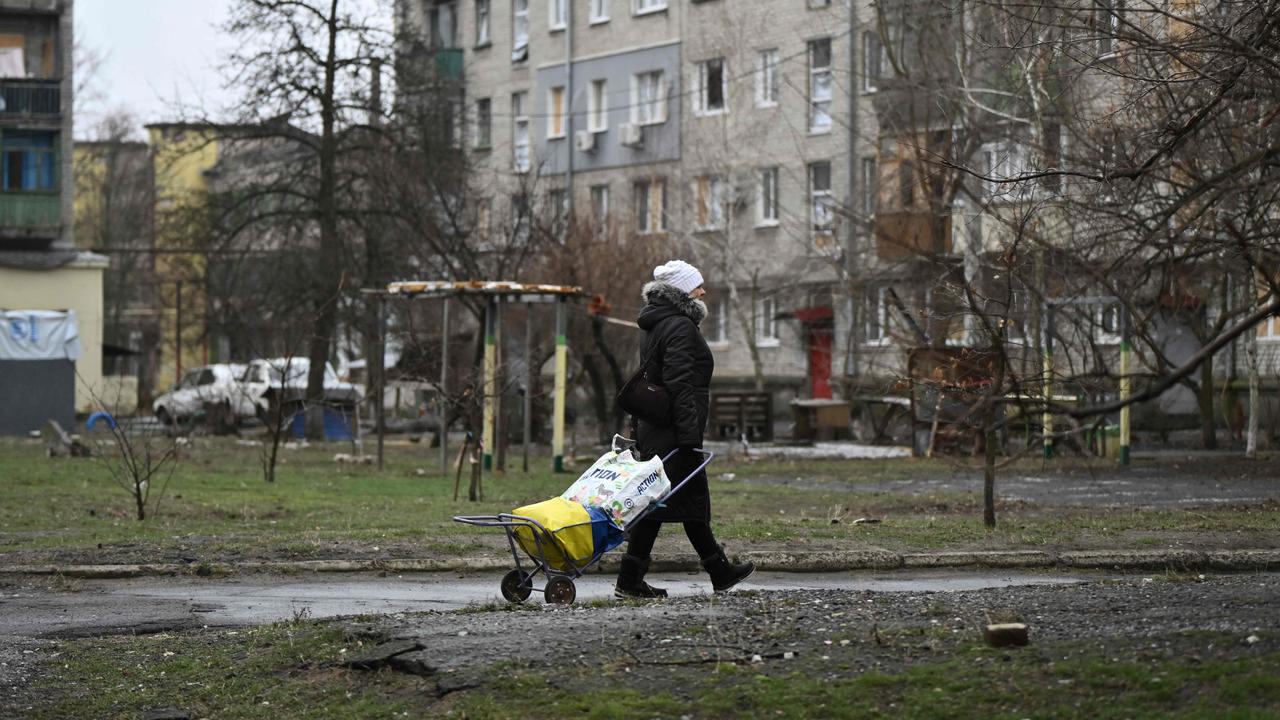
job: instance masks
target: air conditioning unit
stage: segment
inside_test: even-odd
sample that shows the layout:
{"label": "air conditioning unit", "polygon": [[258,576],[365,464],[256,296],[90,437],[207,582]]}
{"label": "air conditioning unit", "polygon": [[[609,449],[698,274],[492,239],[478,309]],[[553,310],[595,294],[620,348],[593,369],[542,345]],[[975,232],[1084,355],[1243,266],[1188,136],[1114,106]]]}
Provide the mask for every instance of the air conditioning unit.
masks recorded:
{"label": "air conditioning unit", "polygon": [[627,123],[619,126],[619,141],[621,145],[631,147],[640,147],[643,143],[643,139],[642,128],[639,124]]}
{"label": "air conditioning unit", "polygon": [[595,151],[595,134],[587,130],[580,130],[575,133],[575,146],[578,151],[590,153]]}

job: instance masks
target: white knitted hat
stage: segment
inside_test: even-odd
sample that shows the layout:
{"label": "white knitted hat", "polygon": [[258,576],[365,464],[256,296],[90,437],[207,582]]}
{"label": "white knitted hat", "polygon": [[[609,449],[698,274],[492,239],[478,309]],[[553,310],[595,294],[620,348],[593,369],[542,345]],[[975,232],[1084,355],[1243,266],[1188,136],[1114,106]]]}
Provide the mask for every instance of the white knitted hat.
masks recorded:
{"label": "white knitted hat", "polygon": [[703,285],[704,281],[702,274],[693,265],[681,260],[672,260],[654,269],[653,276],[655,280],[672,285],[683,292],[688,293]]}

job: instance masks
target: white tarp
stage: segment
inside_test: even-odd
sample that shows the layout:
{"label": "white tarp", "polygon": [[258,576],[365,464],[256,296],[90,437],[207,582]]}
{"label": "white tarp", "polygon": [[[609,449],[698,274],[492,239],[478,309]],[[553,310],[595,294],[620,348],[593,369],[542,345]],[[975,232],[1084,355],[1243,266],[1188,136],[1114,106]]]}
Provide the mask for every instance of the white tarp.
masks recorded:
{"label": "white tarp", "polygon": [[0,311],[0,360],[77,360],[81,350],[79,339],[78,324],[74,311],[20,310]]}
{"label": "white tarp", "polygon": [[0,48],[0,77],[7,78],[26,78],[24,52],[23,48]]}

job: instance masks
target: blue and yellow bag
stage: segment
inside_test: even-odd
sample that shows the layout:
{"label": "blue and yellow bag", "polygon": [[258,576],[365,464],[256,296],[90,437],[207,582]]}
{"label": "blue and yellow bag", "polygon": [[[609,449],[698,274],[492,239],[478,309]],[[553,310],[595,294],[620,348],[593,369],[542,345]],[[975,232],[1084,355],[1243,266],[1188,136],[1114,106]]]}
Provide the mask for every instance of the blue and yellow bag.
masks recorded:
{"label": "blue and yellow bag", "polygon": [[612,522],[608,513],[600,508],[587,508],[576,502],[559,497],[515,509],[511,514],[533,519],[548,531],[544,534],[532,525],[521,525],[514,528],[514,534],[520,547],[533,558],[540,558],[544,555],[549,566],[555,570],[566,571],[582,568],[604,553],[620,545],[624,539],[623,532]]}

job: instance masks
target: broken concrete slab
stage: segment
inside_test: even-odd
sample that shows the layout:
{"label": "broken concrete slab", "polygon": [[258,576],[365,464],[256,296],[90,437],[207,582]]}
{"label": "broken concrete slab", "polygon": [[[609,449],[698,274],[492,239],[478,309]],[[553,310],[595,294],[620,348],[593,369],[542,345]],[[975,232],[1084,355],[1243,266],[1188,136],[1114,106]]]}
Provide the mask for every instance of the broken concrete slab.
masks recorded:
{"label": "broken concrete slab", "polygon": [[987,644],[993,647],[1003,647],[1026,646],[1029,642],[1027,625],[1020,623],[1001,623],[987,625],[984,630],[984,636]]}

